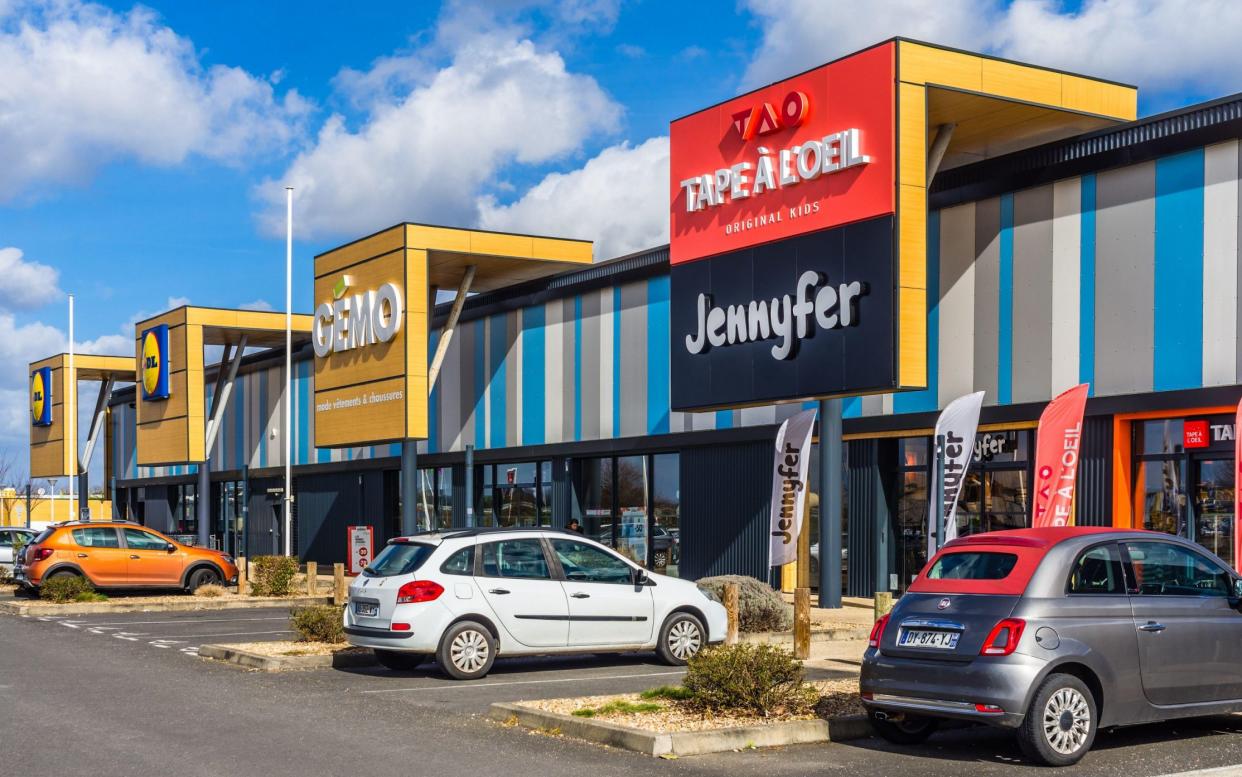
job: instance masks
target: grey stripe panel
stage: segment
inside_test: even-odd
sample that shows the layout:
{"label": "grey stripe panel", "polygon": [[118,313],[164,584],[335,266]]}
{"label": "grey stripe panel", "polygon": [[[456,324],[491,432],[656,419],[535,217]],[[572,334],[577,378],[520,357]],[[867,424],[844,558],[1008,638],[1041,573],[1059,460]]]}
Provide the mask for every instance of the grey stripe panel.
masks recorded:
{"label": "grey stripe panel", "polygon": [[1097,174],[1096,260],[1096,395],[1151,391],[1153,383],[1154,237],[1154,203],[1155,163],[1149,162]]}
{"label": "grey stripe panel", "polygon": [[[941,408],[955,398],[974,391],[975,287],[975,205],[967,204],[940,211],[939,342],[929,344],[937,348],[939,353],[937,383],[939,404]],[[883,398],[878,396],[864,400],[864,415],[879,415],[883,413]],[[868,401],[873,402],[875,409],[870,411]]]}
{"label": "grey stripe panel", "polygon": [[[1239,303],[1238,307],[1237,346],[1237,381],[1242,384],[1242,269],[1238,274],[1237,290]],[[1238,216],[1238,234],[1239,260],[1242,261],[1242,152],[1239,156],[1238,180],[1239,190],[1238,205],[1239,209]]]}
{"label": "grey stripe panel", "polygon": [[582,439],[598,439],[600,435],[600,375],[602,358],[611,358],[611,354],[601,355],[599,351],[601,321],[600,304],[600,293],[612,294],[612,288],[606,288],[601,291],[589,291],[582,296],[582,314],[583,318],[581,328],[582,339],[581,390]]}
{"label": "grey stripe panel", "polygon": [[441,451],[460,450],[459,431],[461,427],[461,328],[459,327],[450,340],[437,381],[438,385],[439,447]]}
{"label": "grey stripe panel", "polygon": [[1013,362],[1012,399],[1013,403],[1048,400],[1051,385],[1052,329],[1052,289],[1053,187],[1049,185],[1018,192],[1014,197],[1013,285]]}
{"label": "grey stripe panel", "polygon": [[877,394],[862,397],[861,402],[861,416],[877,416],[883,414],[883,395]]}
{"label": "grey stripe panel", "polygon": [[986,391],[985,404],[995,404],[997,400],[999,276],[1000,242],[999,238],[1000,216],[999,197],[976,202],[975,225],[975,296],[974,385],[976,389]]}
{"label": "grey stripe panel", "polygon": [[621,404],[620,414],[621,428],[614,431],[614,436],[634,436],[647,434],[647,390],[648,376],[647,353],[647,282],[623,284],[620,296],[621,310],[619,311],[621,336],[620,351],[621,360],[620,375],[614,376],[614,380],[619,380]]}
{"label": "grey stripe panel", "polygon": [[474,445],[474,415],[476,399],[474,385],[476,351],[481,345],[479,338],[480,327],[474,322],[470,322],[460,328],[454,338],[459,340],[460,378],[458,392],[461,420],[460,443],[463,449],[467,445]]}
{"label": "grey stripe panel", "polygon": [[575,298],[569,297],[562,301],[562,320],[564,324],[561,337],[563,360],[562,384],[563,404],[562,437],[559,441],[571,441],[575,439],[575,418],[574,414],[575,400],[574,388],[575,384],[575,329],[574,320]]}

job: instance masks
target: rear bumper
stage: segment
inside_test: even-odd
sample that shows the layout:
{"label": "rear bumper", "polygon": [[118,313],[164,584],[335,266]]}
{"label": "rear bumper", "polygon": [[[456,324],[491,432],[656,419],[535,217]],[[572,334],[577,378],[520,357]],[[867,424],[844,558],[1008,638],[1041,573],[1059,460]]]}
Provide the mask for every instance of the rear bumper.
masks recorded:
{"label": "rear bumper", "polygon": [[[351,645],[389,650],[428,654],[436,652],[443,633],[453,619],[453,615],[441,602],[433,602],[396,605],[393,609],[391,620],[376,618],[356,618],[351,605],[346,607],[343,623],[348,641]],[[409,624],[409,630],[395,631],[391,629],[392,622]]]}
{"label": "rear bumper", "polygon": [[[1012,728],[1020,726],[1025,715],[1027,699],[1046,662],[1042,660],[1016,653],[1006,657],[982,658],[961,662],[889,657],[870,647],[865,653],[860,676],[860,689],[864,696],[864,704],[868,709],[894,713],[913,713],[978,722],[1000,727]],[[989,705],[1003,712],[980,712],[975,705]]]}

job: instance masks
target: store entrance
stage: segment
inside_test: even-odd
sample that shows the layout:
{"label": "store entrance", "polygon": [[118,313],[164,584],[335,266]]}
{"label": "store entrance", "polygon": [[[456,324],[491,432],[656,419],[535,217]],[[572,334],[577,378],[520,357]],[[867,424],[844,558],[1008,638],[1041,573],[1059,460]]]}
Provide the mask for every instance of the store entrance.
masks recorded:
{"label": "store entrance", "polygon": [[1193,539],[1233,566],[1234,528],[1235,476],[1232,458],[1196,458],[1191,463],[1192,474],[1193,514],[1191,524],[1193,531]]}

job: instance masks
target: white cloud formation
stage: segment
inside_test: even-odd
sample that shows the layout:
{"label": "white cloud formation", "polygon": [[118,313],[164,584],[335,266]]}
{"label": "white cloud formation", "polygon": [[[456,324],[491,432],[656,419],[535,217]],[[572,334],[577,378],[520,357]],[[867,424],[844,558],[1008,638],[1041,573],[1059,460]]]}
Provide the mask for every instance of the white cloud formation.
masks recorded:
{"label": "white cloud formation", "polygon": [[0,248],[0,299],[4,299],[4,304],[12,308],[31,309],[40,307],[60,297],[62,293],[58,285],[59,273],[55,268],[38,262],[26,260],[22,250],[14,247]]}
{"label": "white cloud formation", "polygon": [[250,302],[243,303],[238,306],[240,310],[259,311],[270,311],[274,310],[272,304],[262,299],[257,299]]}
{"label": "white cloud formation", "polygon": [[0,202],[53,183],[82,182],[99,166],[115,159],[133,159],[152,165],[173,165],[193,154],[228,163],[283,149],[300,137],[310,105],[293,90],[277,96],[272,82],[236,67],[203,65],[191,42],[160,22],[154,13],[139,6],[124,14],[77,0],[21,0],[0,4],[0,178]]}
{"label": "white cloud formation", "polygon": [[624,143],[606,148],[581,168],[567,173],[551,173],[512,204],[500,205],[490,196],[479,200],[479,223],[482,228],[570,237],[594,240],[596,261],[667,243],[668,239],[668,202],[669,146],[667,136],[652,138],[637,146]]}
{"label": "white cloud formation", "polygon": [[847,12],[844,2],[827,3],[822,0],[744,0],[744,6],[758,17],[763,30],[761,45],[742,79],[743,88],[753,88],[779,79],[894,36],[904,36],[1135,84],[1158,101],[1163,94],[1187,90],[1196,95],[1217,95],[1242,90],[1242,49],[1236,45],[1237,31],[1242,28],[1242,4],[1234,0],[1087,0],[1076,11],[1055,0],[1015,0],[1009,5],[996,0],[880,0],[867,4],[864,12]]}

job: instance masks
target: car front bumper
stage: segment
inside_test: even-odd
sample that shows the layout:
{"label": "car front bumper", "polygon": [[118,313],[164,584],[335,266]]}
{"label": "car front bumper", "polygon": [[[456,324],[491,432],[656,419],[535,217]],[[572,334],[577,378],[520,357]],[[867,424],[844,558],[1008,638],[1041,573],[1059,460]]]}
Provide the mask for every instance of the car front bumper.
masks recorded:
{"label": "car front bumper", "polygon": [[1006,657],[980,658],[962,662],[885,656],[872,647],[864,655],[859,685],[867,710],[896,715],[907,713],[972,721],[1011,729],[1020,726],[1025,716],[1027,699],[1047,662],[1018,652]]}

